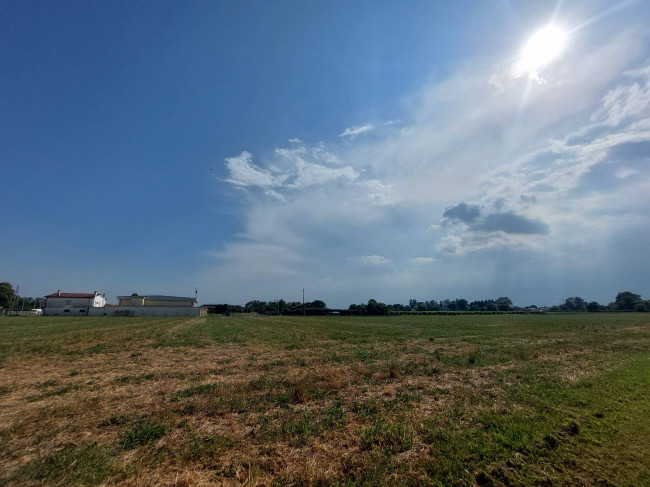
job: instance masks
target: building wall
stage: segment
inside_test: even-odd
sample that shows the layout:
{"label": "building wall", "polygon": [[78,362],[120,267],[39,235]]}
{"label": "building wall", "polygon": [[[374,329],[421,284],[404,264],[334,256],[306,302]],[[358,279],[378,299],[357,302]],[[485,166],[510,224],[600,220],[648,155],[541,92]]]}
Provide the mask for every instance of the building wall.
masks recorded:
{"label": "building wall", "polygon": [[43,313],[45,315],[85,316],[92,300],[89,298],[76,298],[56,297],[47,298],[46,306]]}
{"label": "building wall", "polygon": [[143,306],[144,301],[145,297],[131,296],[133,297],[128,297],[119,299],[119,306],[129,307],[130,306]]}
{"label": "building wall", "polygon": [[168,300],[170,301],[162,300],[154,300],[146,299],[143,306],[162,306],[185,307],[193,307],[194,303],[192,300],[182,301],[184,300]]}
{"label": "building wall", "polygon": [[146,306],[161,307],[159,306],[182,307],[193,307],[195,303],[192,299],[184,300],[155,300],[144,297],[125,297],[119,299],[118,305],[124,307]]}
{"label": "building wall", "polygon": [[43,311],[43,315],[80,316],[87,316],[89,308],[105,306],[106,301],[104,296],[98,294],[93,298],[81,298],[59,297],[49,297],[46,301],[46,306]]}
{"label": "building wall", "polygon": [[201,309],[197,307],[185,307],[163,306],[158,307],[152,306],[110,306],[112,307],[94,308],[90,308],[88,312],[88,316],[123,316],[146,317],[196,317],[201,316]]}

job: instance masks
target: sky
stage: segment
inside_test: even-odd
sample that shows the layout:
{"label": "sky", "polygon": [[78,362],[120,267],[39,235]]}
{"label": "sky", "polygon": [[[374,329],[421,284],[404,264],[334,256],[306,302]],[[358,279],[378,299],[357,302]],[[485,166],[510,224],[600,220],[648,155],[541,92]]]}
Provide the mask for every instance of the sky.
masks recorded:
{"label": "sky", "polygon": [[54,292],[105,292],[109,301],[130,293],[193,296],[196,288],[200,303],[244,304],[252,299],[297,301],[319,299],[334,308],[375,299],[391,304],[419,300],[511,298],[517,306],[558,304],[571,295],[608,304],[622,290],[649,296],[650,198],[650,12],[645,1],[358,1],[59,1],[1,1],[0,7],[0,279],[19,286],[21,296],[41,296]]}

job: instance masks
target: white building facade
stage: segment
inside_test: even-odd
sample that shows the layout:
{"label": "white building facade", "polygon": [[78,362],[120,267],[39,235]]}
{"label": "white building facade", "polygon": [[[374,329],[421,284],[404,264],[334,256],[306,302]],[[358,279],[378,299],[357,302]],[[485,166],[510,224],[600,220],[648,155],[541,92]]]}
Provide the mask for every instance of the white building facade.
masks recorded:
{"label": "white building facade", "polygon": [[46,304],[42,315],[57,316],[88,316],[92,308],[103,308],[106,303],[105,296],[96,292],[92,293],[63,293],[59,291],[46,296]]}

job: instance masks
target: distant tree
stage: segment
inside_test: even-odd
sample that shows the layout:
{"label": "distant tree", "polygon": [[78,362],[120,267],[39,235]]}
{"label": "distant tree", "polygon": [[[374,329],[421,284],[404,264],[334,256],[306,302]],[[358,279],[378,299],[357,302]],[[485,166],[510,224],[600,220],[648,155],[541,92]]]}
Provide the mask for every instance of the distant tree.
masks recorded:
{"label": "distant tree", "polygon": [[634,309],[635,312],[648,312],[648,307],[646,303],[644,302],[637,302],[639,303],[635,304]]}
{"label": "distant tree", "polygon": [[0,282],[0,308],[9,309],[13,303],[16,296],[15,292],[12,285],[8,282]]}
{"label": "distant tree", "polygon": [[468,309],[468,301],[465,299],[457,299],[456,302],[457,310],[460,311],[467,311]]}
{"label": "distant tree", "polygon": [[366,306],[365,304],[352,304],[349,306],[349,310],[352,314],[359,315],[365,315],[367,311]]}
{"label": "distant tree", "polygon": [[434,311],[439,310],[439,306],[436,300],[425,301],[425,310],[432,311]]}
{"label": "distant tree", "polygon": [[576,296],[577,297],[571,297],[566,299],[562,307],[566,311],[584,311],[586,304],[584,300],[580,297]]}
{"label": "distant tree", "polygon": [[264,309],[264,313],[268,315],[277,315],[279,311],[278,305],[278,301],[268,301],[270,302],[266,302],[266,305]]}
{"label": "distant tree", "polygon": [[491,303],[487,303],[485,309],[487,311],[496,311],[499,309],[497,304],[494,302],[489,302]]}
{"label": "distant tree", "polygon": [[266,313],[267,303],[263,301],[255,300],[253,300],[246,303],[245,308],[244,306],[246,312],[256,312],[262,314]]}
{"label": "distant tree", "polygon": [[499,310],[502,311],[508,311],[513,305],[513,304],[510,298],[506,297],[499,297],[496,302]]}
{"label": "distant tree", "polygon": [[326,309],[326,303],[320,300],[315,300],[310,303],[309,307],[313,309]]}
{"label": "distant tree", "polygon": [[478,301],[474,301],[470,303],[469,302],[470,310],[485,311],[487,310],[487,305],[490,303],[494,303],[494,301],[492,300],[482,300]]}
{"label": "distant tree", "polygon": [[640,295],[627,291],[625,292],[619,292],[616,297],[614,304],[614,308],[621,311],[634,310],[636,304],[640,303],[642,300]]}
{"label": "distant tree", "polygon": [[389,313],[389,309],[387,305],[383,303],[378,302],[371,298],[366,306],[366,311],[368,315],[386,315]]}
{"label": "distant tree", "polygon": [[586,304],[586,311],[591,312],[597,312],[599,311],[601,306],[600,305],[598,302],[594,301],[593,301]]}
{"label": "distant tree", "polygon": [[409,302],[409,306],[411,310],[415,310],[417,304],[418,304],[416,299],[410,299]]}

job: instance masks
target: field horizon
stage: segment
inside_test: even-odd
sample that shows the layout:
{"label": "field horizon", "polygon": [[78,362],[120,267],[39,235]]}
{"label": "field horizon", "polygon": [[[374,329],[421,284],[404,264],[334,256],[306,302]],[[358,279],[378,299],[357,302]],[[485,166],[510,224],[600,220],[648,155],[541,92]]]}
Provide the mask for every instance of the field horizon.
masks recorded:
{"label": "field horizon", "polygon": [[559,313],[534,315],[495,315],[348,317],[296,317],[240,315],[193,318],[114,318],[0,317],[0,485],[188,485],[650,485],[650,316],[644,313]]}

